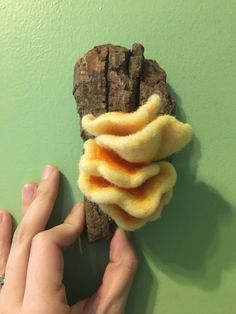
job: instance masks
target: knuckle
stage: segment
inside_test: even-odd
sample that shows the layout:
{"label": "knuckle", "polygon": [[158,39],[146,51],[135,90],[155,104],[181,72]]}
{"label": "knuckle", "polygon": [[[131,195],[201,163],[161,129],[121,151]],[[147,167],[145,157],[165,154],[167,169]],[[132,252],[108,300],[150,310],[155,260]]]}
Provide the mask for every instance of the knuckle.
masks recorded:
{"label": "knuckle", "polygon": [[37,191],[37,195],[38,199],[42,199],[50,197],[51,193],[50,193],[49,189],[47,189],[43,186],[42,185],[40,186],[39,187]]}
{"label": "knuckle", "polygon": [[47,244],[48,240],[46,233],[47,232],[40,231],[42,232],[40,232],[33,237],[32,242],[32,246],[45,246]]}
{"label": "knuckle", "polygon": [[64,223],[60,225],[66,232],[67,229],[69,233],[70,231],[70,234],[74,236],[78,235],[79,228],[80,226],[70,222],[66,222],[66,224],[64,221]]}
{"label": "knuckle", "polygon": [[13,236],[12,243],[13,246],[17,244],[17,245],[21,243],[26,243],[24,242],[29,241],[30,237],[30,235],[28,231],[28,230],[25,225],[21,224],[16,228],[16,231],[15,231]]}
{"label": "knuckle", "polygon": [[39,185],[39,188],[38,186],[36,197],[37,197],[39,201],[43,201],[48,200],[52,202],[54,201],[55,196],[51,188],[49,187],[47,187],[43,185]]}
{"label": "knuckle", "polygon": [[133,253],[127,258],[126,257],[125,263],[126,267],[132,272],[136,272],[136,271],[138,267],[138,260],[137,256]]}

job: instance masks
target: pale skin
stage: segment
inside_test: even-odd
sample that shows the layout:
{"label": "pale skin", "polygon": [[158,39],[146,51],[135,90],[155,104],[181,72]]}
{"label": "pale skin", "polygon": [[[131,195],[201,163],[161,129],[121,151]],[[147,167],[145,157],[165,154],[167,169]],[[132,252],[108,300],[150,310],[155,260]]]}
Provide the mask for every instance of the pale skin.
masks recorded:
{"label": "pale skin", "polygon": [[50,229],[45,230],[48,221],[53,209],[58,192],[59,178],[60,174],[57,168],[50,166],[46,166],[40,184],[28,183],[23,187],[22,196],[22,219],[12,238],[12,220],[10,214],[4,210],[0,211],[0,275],[5,273],[5,284],[0,289],[0,314],[43,314],[47,313],[54,314],[119,314],[124,313],[127,300],[137,268],[137,257],[124,231],[118,228],[113,236],[110,246],[110,260],[106,268],[101,285],[94,295],[69,307],[66,299],[65,288],[62,282],[64,265],[63,250],[74,242],[83,231],[85,223],[84,207],[82,203],[75,204],[63,223]]}

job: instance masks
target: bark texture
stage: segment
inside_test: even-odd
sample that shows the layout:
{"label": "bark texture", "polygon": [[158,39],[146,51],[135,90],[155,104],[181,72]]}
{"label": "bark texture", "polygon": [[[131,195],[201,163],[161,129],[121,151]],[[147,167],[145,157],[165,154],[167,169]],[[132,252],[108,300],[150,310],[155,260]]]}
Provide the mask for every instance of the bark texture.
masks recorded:
{"label": "bark texture", "polygon": [[[138,106],[144,103],[154,93],[158,93],[162,99],[162,103],[161,114],[174,114],[175,110],[175,103],[171,98],[168,93],[166,81],[166,73],[155,60],[149,60],[144,58],[144,47],[140,44],[133,44],[131,51],[124,47],[107,44],[106,45],[96,46],[76,62],[74,70],[74,86],[73,93],[77,103],[78,112],[81,118],[90,112],[96,116],[109,111],[119,111],[130,112],[136,110]],[[85,199],[86,222],[88,238],[89,242],[93,242],[102,238],[109,236],[113,232],[115,225],[113,221],[99,209],[97,205]],[[84,141],[93,137],[85,131],[81,129],[81,135]]]}

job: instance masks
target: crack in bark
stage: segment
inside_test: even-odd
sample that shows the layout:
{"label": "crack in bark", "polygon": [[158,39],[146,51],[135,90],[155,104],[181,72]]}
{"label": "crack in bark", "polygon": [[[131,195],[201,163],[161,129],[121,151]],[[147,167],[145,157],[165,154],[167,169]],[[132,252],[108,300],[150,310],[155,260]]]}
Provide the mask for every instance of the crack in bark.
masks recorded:
{"label": "crack in bark", "polygon": [[109,56],[110,52],[109,49],[109,45],[107,48],[107,53],[105,61],[105,71],[104,73],[106,84],[105,96],[106,102],[106,110],[108,113],[109,109],[109,95],[110,87],[108,77],[109,61]]}

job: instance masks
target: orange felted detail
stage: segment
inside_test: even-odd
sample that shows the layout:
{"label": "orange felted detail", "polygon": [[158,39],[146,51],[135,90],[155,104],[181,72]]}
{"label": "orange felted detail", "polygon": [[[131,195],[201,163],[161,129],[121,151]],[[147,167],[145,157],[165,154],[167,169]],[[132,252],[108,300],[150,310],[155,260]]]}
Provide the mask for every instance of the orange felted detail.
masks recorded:
{"label": "orange felted detail", "polygon": [[168,204],[171,199],[172,195],[172,190],[170,190],[170,191],[163,194],[161,198],[159,207],[156,210],[153,214],[145,218],[140,218],[134,217],[129,214],[120,207],[116,205],[113,204],[109,205],[103,204],[99,204],[100,209],[112,218],[116,223],[119,226],[123,229],[129,231],[133,231],[139,228],[145,224],[145,223],[156,220],[161,216],[162,209],[164,205]]}
{"label": "orange felted detail", "polygon": [[82,171],[80,174],[78,183],[81,190],[86,196],[90,200],[99,204],[115,204],[123,208],[126,212],[135,217],[142,218],[149,216],[154,213],[157,208],[159,207],[162,195],[171,190],[175,184],[176,180],[176,173],[174,167],[168,162],[160,162],[160,171],[158,174],[147,180],[139,187],[131,189],[122,188],[115,185],[100,177],[91,176]]}
{"label": "orange felted detail", "polygon": [[101,147],[94,142],[93,148],[93,152],[91,156],[91,159],[96,159],[101,161],[105,161],[107,163],[112,167],[117,169],[127,174],[132,174],[136,172],[145,166],[145,164],[138,164],[130,163],[120,157],[116,154],[110,150]]}
{"label": "orange felted detail", "polygon": [[87,177],[90,184],[93,188],[93,190],[100,190],[98,189],[103,188],[110,187],[111,186],[110,182],[109,182],[103,178],[101,177],[93,176],[89,176]]}
{"label": "orange felted detail", "polygon": [[158,162],[154,162],[150,164],[145,164],[131,163],[126,161],[110,150],[99,146],[94,140],[90,139],[84,143],[84,154],[81,158],[79,165],[80,171],[84,172],[89,175],[102,177],[111,183],[120,187],[127,188],[134,188],[139,186],[143,184],[146,180],[160,172],[160,166]]}

